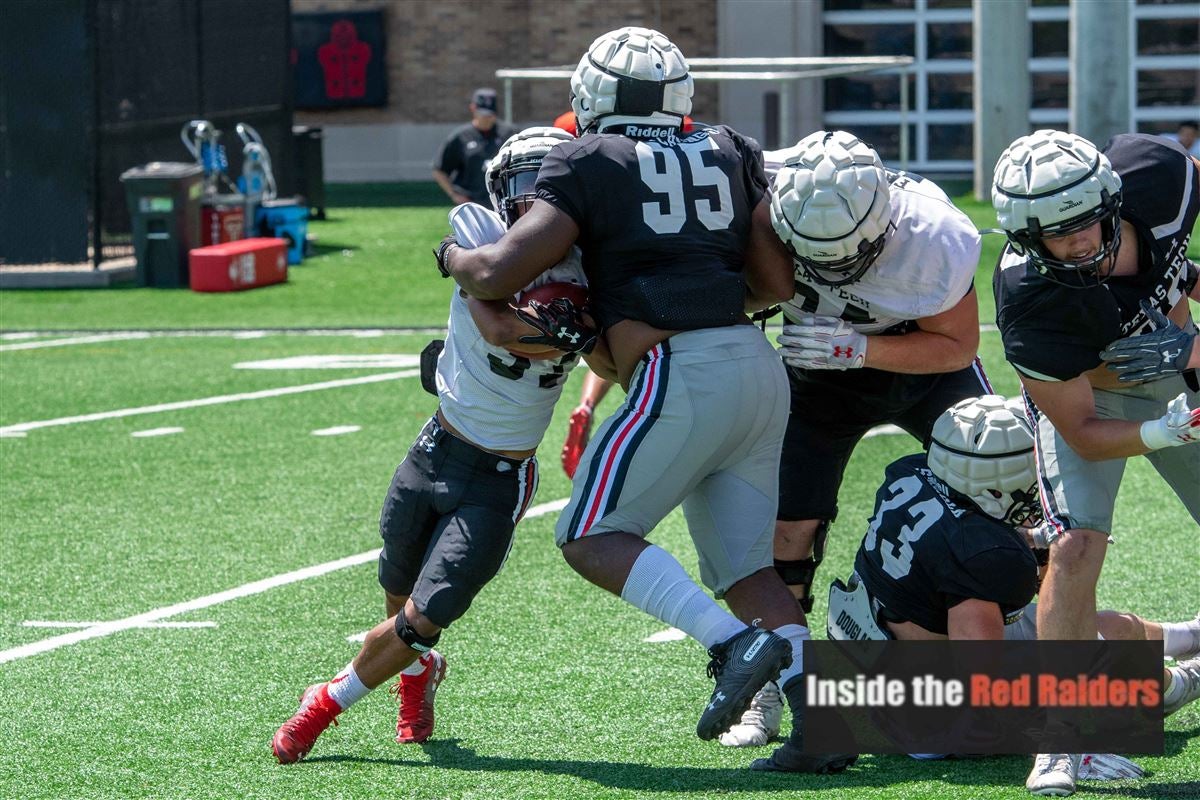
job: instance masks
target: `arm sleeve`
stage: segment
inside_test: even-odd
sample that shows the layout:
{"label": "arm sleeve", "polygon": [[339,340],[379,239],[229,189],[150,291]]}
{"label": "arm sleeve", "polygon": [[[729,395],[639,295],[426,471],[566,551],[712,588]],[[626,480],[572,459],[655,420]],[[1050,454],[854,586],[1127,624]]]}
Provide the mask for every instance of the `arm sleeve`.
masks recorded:
{"label": "arm sleeve", "polygon": [[547,202],[570,216],[582,232],[586,218],[586,195],[583,185],[575,171],[573,162],[564,146],[560,145],[553,148],[545,157],[540,168],[536,184],[537,198]]}

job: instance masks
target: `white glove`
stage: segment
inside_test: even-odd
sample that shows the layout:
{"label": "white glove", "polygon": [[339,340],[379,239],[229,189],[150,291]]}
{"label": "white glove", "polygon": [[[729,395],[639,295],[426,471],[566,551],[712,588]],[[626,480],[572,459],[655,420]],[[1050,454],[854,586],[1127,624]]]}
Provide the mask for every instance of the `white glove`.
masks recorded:
{"label": "white glove", "polygon": [[790,366],[811,369],[832,369],[841,370],[864,367],[868,338],[854,329],[851,325],[836,317],[813,315],[804,318],[798,323],[784,325],[782,334],[777,339],[784,362]]}
{"label": "white glove", "polygon": [[1159,419],[1146,421],[1141,424],[1140,433],[1143,443],[1151,450],[1200,442],[1200,408],[1189,410],[1186,393],[1181,393],[1167,405],[1167,413]]}
{"label": "white glove", "polygon": [[1078,774],[1078,779],[1105,781],[1141,777],[1145,774],[1143,768],[1131,760],[1115,754],[1085,754],[1082,758]]}

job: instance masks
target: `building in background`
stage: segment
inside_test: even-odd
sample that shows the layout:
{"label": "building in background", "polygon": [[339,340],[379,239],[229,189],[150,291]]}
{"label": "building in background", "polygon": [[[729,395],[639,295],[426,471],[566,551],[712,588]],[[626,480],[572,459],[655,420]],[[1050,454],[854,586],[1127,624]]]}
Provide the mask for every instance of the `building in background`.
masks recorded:
{"label": "building in background", "polygon": [[[440,141],[462,117],[474,86],[498,85],[495,69],[572,65],[596,35],[625,24],[662,29],[689,57],[838,56],[910,55],[916,59],[908,75],[908,167],[931,174],[969,176],[973,165],[973,8],[971,0],[515,0],[442,0],[438,2],[349,0],[292,0],[293,14],[382,11],[386,43],[387,102],[382,107],[296,112],[297,122],[324,126],[326,178],[334,181],[428,180],[431,159]],[[1163,0],[1089,0],[1117,20],[1128,17],[1130,52],[1123,56],[1129,65],[1129,128],[1149,132],[1174,131],[1181,120],[1200,118],[1200,3]],[[895,73],[860,75],[796,83],[791,106],[790,130],[805,132],[821,127],[847,127],[870,141],[891,164],[900,162],[900,75]],[[1070,10],[1067,0],[1028,0],[1029,40],[1030,126],[1069,126]],[[775,141],[780,106],[777,89],[770,83],[699,81],[693,114],[697,120],[726,122],[774,147],[790,143]],[[512,117],[516,124],[547,124],[569,106],[566,80],[514,83]],[[977,0],[1022,3],[1027,0]]]}

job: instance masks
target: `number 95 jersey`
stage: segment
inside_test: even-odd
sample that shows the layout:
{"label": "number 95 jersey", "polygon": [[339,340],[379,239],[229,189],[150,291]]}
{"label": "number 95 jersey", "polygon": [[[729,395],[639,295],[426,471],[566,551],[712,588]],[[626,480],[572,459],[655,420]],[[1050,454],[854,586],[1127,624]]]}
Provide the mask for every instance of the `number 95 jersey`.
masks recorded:
{"label": "number 95 jersey", "polygon": [[855,561],[855,569],[872,597],[886,608],[884,616],[899,621],[909,621],[935,633],[946,634],[949,608],[966,599],[978,599],[997,603],[1007,623],[1016,621],[1037,590],[1037,565],[1032,551],[1022,536],[1011,527],[978,511],[964,500],[958,502],[929,468],[923,453],[900,458],[887,467],[885,481],[877,493],[875,510]]}
{"label": "number 95 jersey", "polygon": [[[860,279],[846,286],[832,287],[815,283],[797,267],[795,278],[796,295],[783,306],[784,316],[791,322],[810,314],[838,317],[850,323],[857,331],[870,335],[886,331],[907,332],[913,321],[945,312],[956,305],[971,290],[981,250],[981,238],[973,223],[934,182],[911,173],[887,170],[891,215],[890,229],[880,255]],[[792,151],[788,149],[764,153],[767,174],[773,177]]]}
{"label": "number 95 jersey", "polygon": [[[568,373],[578,362],[577,354],[569,353],[555,359],[528,359],[487,343],[475,322],[464,295],[456,286],[451,301],[446,344],[438,360],[436,379],[440,408],[451,425],[475,445],[488,450],[527,450],[537,448],[545,434]],[[461,245],[470,248],[497,241],[506,230],[501,218],[492,211],[468,202],[450,211],[450,222]],[[577,249],[573,249],[566,259],[540,275],[527,289],[549,282],[570,282],[586,285]]]}

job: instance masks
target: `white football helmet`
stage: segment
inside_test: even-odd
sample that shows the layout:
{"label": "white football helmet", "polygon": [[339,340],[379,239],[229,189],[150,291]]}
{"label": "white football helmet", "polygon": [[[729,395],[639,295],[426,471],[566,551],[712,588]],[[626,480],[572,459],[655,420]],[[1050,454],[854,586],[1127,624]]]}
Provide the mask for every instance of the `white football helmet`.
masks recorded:
{"label": "white football helmet", "polygon": [[825,286],[841,286],[858,280],[878,257],[884,246],[892,215],[888,180],[881,159],[875,150],[847,131],[817,131],[801,140],[779,170],[771,187],[770,216],[774,229],[809,278]]}
{"label": "white football helmet", "polygon": [[571,101],[580,134],[615,125],[628,123],[679,127],[690,110],[694,87],[685,58],[666,36],[654,30],[637,27],[625,27],[602,35],[595,40],[581,59],[571,79]]}
{"label": "white football helmet", "polygon": [[999,395],[986,395],[961,401],[943,412],[935,422],[927,460],[932,472],[948,486],[973,501],[983,513],[1015,526],[1036,523],[1041,519],[1033,433],[1020,400],[1007,401]]}
{"label": "white football helmet", "polygon": [[506,141],[485,167],[486,183],[493,207],[509,227],[531,206],[536,195],[534,188],[541,162],[554,146],[565,141],[572,141],[573,137],[564,130],[553,127],[530,127],[515,134]]}
{"label": "white football helmet", "polygon": [[[992,200],[1000,226],[1007,234],[1011,246],[1019,255],[1027,255],[1037,272],[1056,283],[1079,288],[1098,285],[1108,278],[1108,270],[1103,268],[1106,261],[1115,254],[1120,242],[1121,181],[1106,156],[1087,140],[1074,134],[1052,130],[1039,130],[1013,142],[1001,155],[994,169]],[[1053,257],[1044,245],[1044,239],[1066,235],[1086,228],[1101,223],[1101,246],[1094,255],[1080,261],[1064,261]]]}

